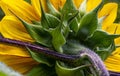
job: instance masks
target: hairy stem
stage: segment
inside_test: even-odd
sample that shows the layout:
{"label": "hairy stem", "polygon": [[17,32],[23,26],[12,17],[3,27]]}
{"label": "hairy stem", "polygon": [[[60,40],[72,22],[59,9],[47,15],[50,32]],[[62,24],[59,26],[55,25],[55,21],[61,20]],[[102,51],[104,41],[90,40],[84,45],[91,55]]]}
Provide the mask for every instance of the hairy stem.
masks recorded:
{"label": "hairy stem", "polygon": [[92,62],[92,68],[93,66],[95,70],[97,75],[100,76],[109,76],[109,74],[105,66],[104,65],[103,61],[100,59],[98,55],[89,49],[85,49],[85,50],[80,52],[80,56],[83,57],[87,58],[88,59],[91,64]]}
{"label": "hairy stem", "polygon": [[17,40],[16,40],[5,38],[0,37],[0,42],[10,44],[10,45],[14,45],[17,46],[15,45],[20,46],[31,48],[30,49],[35,51],[36,52],[40,53],[47,56],[56,60],[64,61],[65,62],[69,62],[69,63],[74,61],[76,59],[80,57],[76,55],[67,55],[56,52],[47,48],[42,47],[37,45],[26,42],[21,41]]}
{"label": "hairy stem", "polygon": [[95,69],[99,76],[109,76],[109,74],[104,65],[102,61],[97,54],[92,51],[88,49],[81,50],[79,54],[77,55],[68,55],[59,53],[54,51],[47,48],[42,47],[37,45],[26,42],[21,41],[17,40],[7,39],[9,38],[4,38],[0,36],[0,42],[14,45],[26,47],[30,48],[31,50],[35,50],[34,51],[42,54],[53,59],[58,60],[69,63],[69,64],[77,66],[80,66],[79,61],[80,60],[86,58],[92,63],[92,65]]}

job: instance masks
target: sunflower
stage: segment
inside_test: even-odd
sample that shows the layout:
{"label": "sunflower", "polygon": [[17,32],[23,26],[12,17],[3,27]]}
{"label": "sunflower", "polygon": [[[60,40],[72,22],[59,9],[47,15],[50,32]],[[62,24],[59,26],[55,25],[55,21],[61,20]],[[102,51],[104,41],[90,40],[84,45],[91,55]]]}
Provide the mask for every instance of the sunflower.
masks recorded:
{"label": "sunflower", "polygon": [[[41,13],[42,11],[40,7],[40,3],[39,0],[31,0],[31,4],[30,4],[23,0],[10,0],[12,1],[4,0],[0,0],[0,7],[1,7],[5,14],[4,18],[1,20],[0,25],[0,32],[4,38],[6,38],[23,41],[33,43],[35,42],[35,39],[31,37],[31,36],[24,26],[23,22],[20,20],[21,19],[30,24],[38,22],[42,20],[41,16],[43,15]],[[15,70],[23,74],[25,74],[35,66],[39,64],[39,63],[32,59],[28,51],[24,47],[20,47],[12,46],[4,44],[0,44],[0,61],[4,62],[6,64],[11,67]],[[108,3],[104,5],[103,5],[101,9],[98,12],[98,22],[103,22],[101,23],[102,27],[101,28],[105,31],[109,32],[111,34],[119,34],[120,24],[114,23],[115,20],[117,16],[117,12],[118,4],[116,3]],[[73,0],[74,3],[76,7],[77,8],[81,10],[83,14],[86,14],[90,12],[100,4],[102,0]],[[120,72],[119,63],[120,58],[119,53],[120,48],[117,48],[104,62],[106,66],[109,71],[118,72]],[[63,8],[66,1],[67,0],[50,0],[50,1],[55,8],[55,10],[60,10]],[[41,4],[45,12],[49,12],[49,7],[48,9],[46,0],[41,0]],[[120,38],[116,38],[118,39],[115,39],[115,44],[119,46],[119,42]],[[57,49],[57,50],[61,50],[59,49]],[[20,18],[19,20],[18,17]],[[56,46],[55,48],[56,50]],[[79,8],[80,7],[82,8]]]}

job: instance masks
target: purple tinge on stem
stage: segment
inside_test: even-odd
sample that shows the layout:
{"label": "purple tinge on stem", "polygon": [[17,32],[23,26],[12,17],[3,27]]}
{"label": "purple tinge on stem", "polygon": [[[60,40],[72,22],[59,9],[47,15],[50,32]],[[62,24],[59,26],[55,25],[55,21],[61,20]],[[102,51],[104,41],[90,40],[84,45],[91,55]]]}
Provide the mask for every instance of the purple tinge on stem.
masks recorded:
{"label": "purple tinge on stem", "polygon": [[106,68],[103,62],[99,56],[94,52],[89,49],[86,49],[80,52],[80,54],[81,57],[87,57],[87,58],[92,64],[92,65],[95,69],[99,76],[109,76],[109,73]]}
{"label": "purple tinge on stem", "polygon": [[0,36],[0,42],[5,43],[12,45],[21,46],[27,47],[35,51],[36,52],[40,53],[44,55],[54,59],[57,60],[63,61],[71,63],[76,59],[80,57],[76,55],[68,55],[59,53],[44,47],[37,45],[26,42],[21,41],[17,40],[10,39],[6,38],[4,38]]}
{"label": "purple tinge on stem", "polygon": [[109,71],[110,75],[111,76],[120,76],[120,73],[116,72]]}
{"label": "purple tinge on stem", "polygon": [[74,61],[81,59],[85,57],[89,58],[88,59],[92,64],[92,65],[95,69],[99,76],[109,76],[109,74],[104,65],[104,64],[98,55],[92,51],[88,49],[82,50],[81,51],[79,55],[68,55],[59,53],[48,49],[37,45],[26,42],[21,41],[17,40],[7,39],[9,38],[3,38],[1,35],[0,38],[0,42],[14,45],[22,46],[27,47],[37,52],[47,56],[56,60],[58,60],[72,64],[71,63],[75,64],[74,63]]}

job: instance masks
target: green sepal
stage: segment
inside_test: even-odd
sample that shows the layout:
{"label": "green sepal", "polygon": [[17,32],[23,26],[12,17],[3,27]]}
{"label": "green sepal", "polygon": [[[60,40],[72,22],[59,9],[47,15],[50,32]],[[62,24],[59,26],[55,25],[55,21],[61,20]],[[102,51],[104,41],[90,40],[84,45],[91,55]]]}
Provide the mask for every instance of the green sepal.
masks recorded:
{"label": "green sepal", "polygon": [[[71,31],[69,26],[65,23],[63,22],[64,23],[60,25],[61,29],[62,27],[62,32],[65,38],[67,38],[69,34],[70,30]],[[59,27],[60,26],[58,26],[58,27]]]}
{"label": "green sepal", "polygon": [[52,43],[56,51],[61,52],[63,52],[62,47],[65,43],[66,41],[64,36],[63,35],[61,28],[61,26],[59,26],[53,29],[49,29],[49,32],[52,36]]}
{"label": "green sepal", "polygon": [[[46,14],[46,18],[48,19],[49,27],[50,28],[54,28],[58,26],[60,22],[60,20],[56,17],[50,14]],[[42,26],[44,26],[43,24]]]}
{"label": "green sepal", "polygon": [[62,48],[63,48],[63,50],[64,54],[75,55],[77,55],[80,51],[85,49],[85,46],[81,45],[78,40],[70,39],[69,38],[66,42],[66,44],[64,44]]}
{"label": "green sepal", "polygon": [[69,67],[62,62],[60,62],[56,61],[56,67],[55,65],[56,72],[58,76],[85,76],[83,70],[85,68],[89,66],[86,65],[76,67],[72,68],[74,67]]}
{"label": "green sepal", "polygon": [[34,25],[26,22],[22,20],[21,21],[25,27],[28,32],[35,41],[40,44],[46,46],[51,47],[51,38],[50,34],[46,31],[44,29],[41,25],[37,26],[39,25]]}
{"label": "green sepal", "polygon": [[60,18],[60,12],[57,11],[51,3],[50,0],[46,0],[49,12],[51,14],[59,18]]}
{"label": "green sepal", "polygon": [[32,21],[32,24],[37,25],[41,25],[41,22],[39,21]]}
{"label": "green sepal", "polygon": [[66,2],[63,7],[61,13],[63,22],[64,21],[66,21],[70,19],[70,18],[77,9],[76,8],[73,2],[73,0],[66,0]]}
{"label": "green sepal", "polygon": [[[95,48],[95,47],[105,48],[105,47],[109,47],[111,45],[111,43],[114,43],[114,39],[119,37],[120,35],[110,35],[110,34],[108,34],[107,32],[101,30],[96,30],[93,34],[93,35],[87,39],[86,41],[88,41],[86,42],[88,46],[92,48]],[[88,43],[87,42],[88,42]],[[90,44],[89,43],[90,43]]]}
{"label": "green sepal", "polygon": [[79,28],[79,24],[81,17],[79,11],[76,11],[70,18],[68,21],[69,24],[68,24],[70,28],[73,32],[77,33]]}
{"label": "green sepal", "polygon": [[43,64],[39,64],[39,65],[35,67],[30,71],[29,72],[26,76],[57,76],[55,72],[55,71],[54,67],[48,67],[48,66]]}
{"label": "green sepal", "polygon": [[46,29],[50,28],[54,28],[57,27],[60,22],[60,20],[56,17],[50,14],[45,14],[45,18],[43,15],[41,22],[42,26],[46,28]]}
{"label": "green sepal", "polygon": [[60,20],[56,17],[50,14],[46,13],[45,12],[42,7],[41,5],[41,11],[42,15],[41,20],[41,24],[44,28],[49,29],[49,28],[53,28],[57,27],[57,26],[60,22]]}
{"label": "green sepal", "polygon": [[54,61],[51,59],[39,53],[37,53],[32,50],[31,50],[27,47],[26,47],[28,50],[32,58],[39,63],[44,64],[45,64],[50,67],[53,66],[54,62],[53,64]]}
{"label": "green sepal", "polygon": [[107,56],[109,56],[111,53],[115,48],[114,39],[120,37],[120,35],[111,35],[104,31],[100,30],[96,30],[91,37],[86,40],[86,43],[88,43],[84,45],[86,45],[90,48],[95,50],[99,55],[99,57],[100,55],[102,59],[105,60]]}
{"label": "green sepal", "polygon": [[84,15],[81,19],[79,29],[77,35],[78,38],[82,40],[86,40],[89,36],[93,34],[93,33],[97,28],[98,25],[97,12],[92,11]]}
{"label": "green sepal", "polygon": [[111,55],[111,54],[115,49],[115,44],[114,43],[109,46],[110,47],[104,48],[99,48],[101,49],[98,48],[95,50],[96,52],[100,57],[103,61],[110,55]]}

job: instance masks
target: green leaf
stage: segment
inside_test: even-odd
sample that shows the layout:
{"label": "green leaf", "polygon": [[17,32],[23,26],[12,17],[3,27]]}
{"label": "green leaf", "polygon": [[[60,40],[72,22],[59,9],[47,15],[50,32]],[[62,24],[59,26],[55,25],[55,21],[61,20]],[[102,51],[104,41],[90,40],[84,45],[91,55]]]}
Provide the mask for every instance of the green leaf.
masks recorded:
{"label": "green leaf", "polygon": [[26,76],[57,76],[55,72],[55,71],[54,67],[49,67],[43,64],[41,64],[35,67],[30,71],[29,72]]}
{"label": "green leaf", "polygon": [[[54,28],[58,26],[60,22],[60,20],[56,17],[50,14],[46,14],[46,17],[49,24],[49,28]],[[44,26],[43,24],[42,26]]]}
{"label": "green leaf", "polygon": [[77,36],[79,39],[85,40],[87,38],[92,34],[93,34],[93,33],[97,28],[98,25],[97,12],[91,11],[93,12],[90,12],[82,17],[81,21],[80,22],[79,30]]}
{"label": "green leaf", "polygon": [[56,51],[61,52],[62,52],[62,47],[65,43],[66,41],[63,35],[61,30],[61,26],[59,26],[54,29],[50,29],[49,31],[52,36],[52,43]]}
{"label": "green leaf", "polygon": [[80,66],[72,68],[73,67],[68,67],[68,66],[61,62],[56,62],[56,67],[55,67],[57,75],[60,76],[84,76],[83,68],[86,68],[88,66]]}
{"label": "green leaf", "polygon": [[68,21],[69,23],[70,28],[73,32],[77,33],[79,28],[79,24],[81,17],[79,11],[76,11],[70,18]]}
{"label": "green leaf", "polygon": [[60,22],[60,20],[56,17],[50,14],[45,13],[41,5],[41,10],[42,14],[41,21],[42,26],[47,29],[52,28],[58,27],[57,26]]}
{"label": "green leaf", "polygon": [[[110,53],[111,55],[111,53],[114,49],[115,48],[114,39],[120,36],[120,35],[110,35],[106,32],[101,30],[96,30],[93,35],[89,38],[87,40],[85,43],[88,43],[86,45],[90,48],[96,50],[97,53],[98,51],[100,56],[101,55],[101,56],[103,60],[106,59],[107,55],[108,57]],[[99,53],[103,53],[104,51],[104,54],[101,54]]]}
{"label": "green leaf", "polygon": [[70,28],[72,31],[77,33],[78,31],[78,23],[79,25],[77,18],[75,18],[71,21],[70,26]]}
{"label": "green leaf", "polygon": [[41,23],[42,22],[36,21],[32,21],[32,24],[37,25],[39,25],[40,27]]}
{"label": "green leaf", "polygon": [[53,66],[54,62],[53,64],[54,61],[51,59],[39,53],[34,52],[27,47],[28,50],[31,55],[32,58],[38,62],[42,64],[45,64],[50,67]]}
{"label": "green leaf", "polygon": [[63,25],[62,23],[60,27],[62,28],[62,32],[65,38],[67,38],[69,34],[70,30],[70,27],[66,24],[63,22]]}
{"label": "green leaf", "polygon": [[79,41],[73,39],[69,39],[69,41],[68,39],[66,43],[63,47],[64,53],[66,54],[73,55],[77,55],[80,51],[85,49],[85,46],[81,45],[79,42]]}
{"label": "green leaf", "polygon": [[108,56],[112,54],[111,53],[115,50],[115,44],[114,43],[109,46],[110,47],[104,48],[98,48],[95,50],[96,52],[104,62],[105,58],[106,60]]}
{"label": "green leaf", "polygon": [[49,12],[51,14],[59,18],[60,16],[60,12],[57,11],[51,3],[50,0],[46,0]]}
{"label": "green leaf", "polygon": [[90,36],[92,35],[97,28],[98,26],[98,19],[97,14],[100,7],[102,7],[103,3],[103,0],[98,6],[88,13],[81,17],[83,18],[81,19],[79,28],[78,35],[77,34],[78,39],[80,39],[84,41]]}
{"label": "green leaf", "polygon": [[110,43],[114,43],[114,39],[120,36],[118,35],[110,35],[106,32],[101,30],[96,30],[93,35],[89,38],[88,37],[87,42],[91,44],[88,44],[91,48],[99,47],[103,48],[108,47],[112,44]]}
{"label": "green leaf", "polygon": [[50,14],[45,14],[45,18],[43,15],[42,18],[41,23],[43,27],[47,29],[50,28],[54,28],[58,26],[60,22],[60,20],[56,17]]}
{"label": "green leaf", "polygon": [[75,13],[77,9],[76,8],[73,2],[73,0],[66,0],[66,2],[63,7],[62,10],[61,14],[62,12],[62,20],[65,21],[69,20],[70,18],[73,14],[74,13]]}
{"label": "green leaf", "polygon": [[48,47],[51,47],[51,38],[50,34],[46,31],[44,29],[41,25],[37,26],[39,25],[35,25],[25,22],[24,20],[20,19],[23,24],[28,32],[35,41],[40,44]]}

